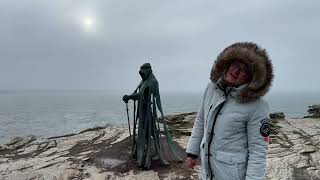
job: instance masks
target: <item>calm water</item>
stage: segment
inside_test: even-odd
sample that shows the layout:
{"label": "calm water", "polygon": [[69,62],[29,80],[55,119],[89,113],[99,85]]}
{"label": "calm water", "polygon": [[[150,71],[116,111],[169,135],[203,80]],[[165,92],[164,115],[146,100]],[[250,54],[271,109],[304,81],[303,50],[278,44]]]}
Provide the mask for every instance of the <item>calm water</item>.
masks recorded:
{"label": "calm water", "polygon": [[[121,100],[123,95],[115,93],[111,93],[100,91],[64,91],[38,92],[27,91],[29,92],[0,92],[0,144],[9,140],[13,136],[36,135],[38,139],[59,135],[72,133],[76,133],[84,129],[95,126],[104,125],[108,123],[117,124],[127,123],[125,105]],[[308,107],[308,105],[320,103],[320,94],[303,93],[287,94],[269,94],[266,98],[269,102],[271,112],[278,111],[283,111],[289,117],[301,117],[305,115]],[[180,94],[176,93],[163,93],[162,96],[164,114],[173,114],[185,112],[197,111],[201,98],[201,94],[193,93],[188,94],[184,93]],[[133,107],[129,106],[130,111],[132,114]]]}

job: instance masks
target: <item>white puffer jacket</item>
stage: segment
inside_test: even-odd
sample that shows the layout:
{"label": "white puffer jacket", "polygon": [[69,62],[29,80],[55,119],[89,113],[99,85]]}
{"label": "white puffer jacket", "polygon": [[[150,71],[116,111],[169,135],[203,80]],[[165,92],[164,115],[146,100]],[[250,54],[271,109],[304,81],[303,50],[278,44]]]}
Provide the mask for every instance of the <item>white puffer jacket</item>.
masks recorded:
{"label": "white puffer jacket", "polygon": [[[266,166],[266,160],[268,140],[270,131],[269,109],[267,103],[260,98],[269,90],[273,77],[271,63],[265,51],[253,43],[236,43],[223,51],[218,57],[211,73],[211,80],[207,85],[199,111],[195,121],[191,136],[188,143],[186,151],[189,155],[201,156],[201,179],[234,180],[232,179],[260,180],[264,179]],[[233,59],[240,60],[250,66],[251,66],[253,75],[252,81],[237,88],[228,87],[224,92],[220,86],[222,74]]]}

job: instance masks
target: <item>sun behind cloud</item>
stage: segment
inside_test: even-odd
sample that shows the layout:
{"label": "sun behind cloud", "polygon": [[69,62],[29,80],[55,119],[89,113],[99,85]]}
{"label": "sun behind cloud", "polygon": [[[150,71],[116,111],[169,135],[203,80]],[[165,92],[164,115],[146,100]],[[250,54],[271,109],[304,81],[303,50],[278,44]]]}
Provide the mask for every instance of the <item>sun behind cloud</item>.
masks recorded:
{"label": "sun behind cloud", "polygon": [[92,16],[85,16],[81,18],[81,22],[84,30],[86,32],[91,32],[95,31],[96,25],[96,19]]}

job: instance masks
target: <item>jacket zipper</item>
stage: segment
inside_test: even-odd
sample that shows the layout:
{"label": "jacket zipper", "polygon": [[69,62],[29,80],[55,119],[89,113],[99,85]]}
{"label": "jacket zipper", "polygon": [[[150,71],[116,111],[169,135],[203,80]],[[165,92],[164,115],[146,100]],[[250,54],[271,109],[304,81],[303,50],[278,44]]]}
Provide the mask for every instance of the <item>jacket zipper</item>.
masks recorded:
{"label": "jacket zipper", "polygon": [[211,154],[210,153],[210,148],[212,141],[213,137],[212,139],[212,134],[213,134],[216,121],[217,118],[221,110],[224,105],[225,102],[223,102],[219,107],[219,108],[214,118],[214,120],[211,131],[210,136],[210,138],[208,146],[208,150],[207,155],[208,159],[208,163],[211,177],[209,178],[212,180],[212,179],[214,176],[211,168],[210,159]]}
{"label": "jacket zipper", "polygon": [[[215,124],[218,116],[226,101],[229,93],[230,93],[231,90],[230,90],[226,93],[224,93],[224,94],[226,98],[226,100],[220,104],[219,108],[214,118],[214,119],[211,131],[210,136],[208,147],[207,158],[208,156],[208,163],[211,177],[210,175],[210,178],[212,180],[214,176],[214,175],[212,171],[211,165],[210,162],[210,155],[211,157],[210,151],[210,147],[212,142],[214,130]],[[210,113],[210,109],[212,108],[212,106],[211,104],[209,111]]]}

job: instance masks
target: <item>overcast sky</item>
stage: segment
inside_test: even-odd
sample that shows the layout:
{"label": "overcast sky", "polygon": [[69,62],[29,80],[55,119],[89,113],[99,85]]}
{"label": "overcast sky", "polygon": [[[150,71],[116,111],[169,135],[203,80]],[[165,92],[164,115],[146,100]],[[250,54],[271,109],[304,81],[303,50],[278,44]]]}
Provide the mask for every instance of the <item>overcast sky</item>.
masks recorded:
{"label": "overcast sky", "polygon": [[275,71],[275,77],[272,91],[299,91],[320,91],[320,61],[318,53],[320,49],[320,1],[282,0],[245,0],[241,1],[217,0],[199,1],[167,0],[169,1],[131,0],[124,1],[118,0],[53,0],[28,0],[24,1],[12,0],[0,0],[0,89],[105,89],[125,91],[134,90],[140,80],[138,72],[140,66],[145,62],[150,62],[160,85],[160,91],[185,91],[202,92],[208,81],[212,65],[219,52],[232,43],[239,41],[253,41],[266,48],[273,63]]}

